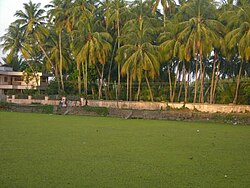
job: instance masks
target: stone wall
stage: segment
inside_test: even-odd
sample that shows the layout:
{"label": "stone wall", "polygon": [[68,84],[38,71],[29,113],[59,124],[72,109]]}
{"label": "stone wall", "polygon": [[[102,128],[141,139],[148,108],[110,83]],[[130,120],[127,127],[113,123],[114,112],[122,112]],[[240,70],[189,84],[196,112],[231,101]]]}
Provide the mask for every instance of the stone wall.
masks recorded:
{"label": "stone wall", "polygon": [[44,99],[32,99],[32,97],[30,96],[28,96],[28,99],[16,99],[15,95],[10,96],[12,97],[7,96],[7,102],[19,104],[32,104],[34,103],[46,105],[59,105],[60,101],[58,100],[49,100],[49,96],[48,98],[46,95]]}
{"label": "stone wall", "polygon": [[[186,103],[184,106],[184,103],[180,103],[158,102],[145,102],[141,101],[137,102],[133,101],[114,101],[108,100],[110,101],[102,100],[88,100],[87,103],[88,106],[102,107],[113,108],[126,109],[149,110],[168,110],[172,108],[175,109],[185,108],[202,112],[215,113],[219,112],[222,113],[245,113],[250,112],[250,105],[235,105],[231,104],[227,105],[217,104],[208,104],[190,103]],[[26,99],[16,99],[14,94],[13,96],[9,97],[7,97],[7,102],[9,102],[21,104],[27,104],[38,103],[46,105],[59,105],[60,101],[58,100],[51,100],[46,95],[45,99],[41,100],[34,99],[30,96]],[[82,98],[78,101],[69,101],[68,104],[70,106],[82,106],[86,104],[86,101]]]}
{"label": "stone wall", "polygon": [[201,112],[218,113],[216,112],[225,113],[243,113],[250,112],[250,105],[235,105],[231,104],[227,105],[217,104],[208,104],[190,103],[186,103],[184,106],[184,103],[180,103],[160,102],[149,102],[121,101],[109,101],[89,100],[88,103],[89,106],[109,107],[112,108],[129,109],[150,110],[166,110],[170,108],[177,109],[186,108],[192,110],[196,110]]}

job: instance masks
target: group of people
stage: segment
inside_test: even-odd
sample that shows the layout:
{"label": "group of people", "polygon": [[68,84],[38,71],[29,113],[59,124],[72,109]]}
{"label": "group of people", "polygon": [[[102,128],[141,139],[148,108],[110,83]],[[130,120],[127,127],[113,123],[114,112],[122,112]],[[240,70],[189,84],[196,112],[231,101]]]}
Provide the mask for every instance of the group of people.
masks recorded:
{"label": "group of people", "polygon": [[[78,101],[69,101],[66,97],[62,97],[62,99],[60,101],[59,106],[64,108],[71,107],[83,106],[84,105],[82,100],[81,99]],[[85,100],[85,105],[87,105],[87,100]]]}

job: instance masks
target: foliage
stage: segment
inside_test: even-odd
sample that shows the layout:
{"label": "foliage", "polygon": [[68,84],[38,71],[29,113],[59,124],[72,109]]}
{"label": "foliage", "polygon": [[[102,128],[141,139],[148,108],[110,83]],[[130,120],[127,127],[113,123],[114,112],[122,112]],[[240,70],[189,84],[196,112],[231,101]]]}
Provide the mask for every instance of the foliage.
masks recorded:
{"label": "foliage", "polygon": [[86,106],[81,107],[86,111],[98,113],[96,114],[103,116],[107,116],[108,114],[108,109],[105,107],[98,107]]}
{"label": "foliage", "polygon": [[10,108],[11,104],[11,103],[6,102],[2,101],[0,101],[0,110],[8,110]]}
{"label": "foliage", "polygon": [[53,114],[54,106],[52,105],[41,105],[37,107],[42,110],[40,111],[43,113],[49,114]]}

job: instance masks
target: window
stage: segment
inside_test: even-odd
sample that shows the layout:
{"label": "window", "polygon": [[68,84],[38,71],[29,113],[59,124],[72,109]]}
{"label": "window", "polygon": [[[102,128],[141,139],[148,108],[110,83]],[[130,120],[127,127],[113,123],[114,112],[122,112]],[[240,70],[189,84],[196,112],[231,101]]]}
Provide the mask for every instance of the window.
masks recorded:
{"label": "window", "polygon": [[21,77],[16,77],[15,76],[14,81],[22,81]]}
{"label": "window", "polygon": [[8,77],[4,77],[4,82],[8,82]]}

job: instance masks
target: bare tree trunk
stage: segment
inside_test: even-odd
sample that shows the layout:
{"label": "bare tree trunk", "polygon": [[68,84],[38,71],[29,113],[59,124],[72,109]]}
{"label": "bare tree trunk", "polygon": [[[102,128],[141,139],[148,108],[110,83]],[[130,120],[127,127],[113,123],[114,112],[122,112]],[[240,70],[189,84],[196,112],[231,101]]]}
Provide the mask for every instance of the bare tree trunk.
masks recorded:
{"label": "bare tree trunk", "polygon": [[[118,99],[120,99],[121,89],[121,67],[120,62],[116,62],[118,63]],[[117,18],[116,22],[117,24],[117,36],[119,40],[120,37],[120,21],[118,17]],[[118,40],[118,44],[117,49],[121,48],[120,47],[120,43]]]}
{"label": "bare tree trunk", "polygon": [[202,48],[202,44],[200,47],[200,77],[201,75],[200,80],[200,101],[198,102],[203,103],[204,103],[204,77],[203,73],[204,75],[203,68],[203,62],[202,64],[203,59]]}
{"label": "bare tree trunk", "polygon": [[216,90],[219,77],[220,64],[220,60],[218,63],[217,69],[216,73],[217,71],[216,76],[216,77],[213,90],[212,98],[212,100],[213,98],[212,103],[215,103],[215,94]]}
{"label": "bare tree trunk", "polygon": [[170,100],[172,103],[172,85],[171,76],[170,67],[168,63],[168,72],[169,80],[170,94]]}
{"label": "bare tree trunk", "polygon": [[129,84],[130,86],[129,81],[129,71],[127,71],[127,101],[129,101]]}
{"label": "bare tree trunk", "polygon": [[130,97],[129,96],[130,100],[131,102],[132,100],[132,86],[133,78],[131,73],[130,78],[130,85],[129,83],[130,91],[129,93]]}
{"label": "bare tree trunk", "polygon": [[184,94],[184,102],[186,102],[187,96],[187,92],[186,77],[186,73],[185,62],[183,62],[183,65],[182,70],[183,68],[182,75],[183,75],[182,78],[181,86],[180,87],[178,97],[178,101],[180,101],[181,94],[183,86],[184,84],[184,89],[185,93]]}
{"label": "bare tree trunk", "polygon": [[59,37],[59,46],[60,58],[59,67],[60,79],[61,83],[62,91],[64,91],[64,86],[63,75],[63,71],[62,73],[63,69],[62,71],[63,67],[62,56],[62,48],[61,43],[62,45],[61,38],[61,32],[60,30]]}
{"label": "bare tree trunk", "polygon": [[110,83],[111,73],[113,62],[114,57],[115,53],[115,51],[118,39],[116,39],[113,51],[112,50],[112,54],[109,68],[108,77],[108,81],[107,86],[108,84],[107,88],[108,86],[108,93],[110,89],[109,88]]}
{"label": "bare tree trunk", "polygon": [[191,70],[191,62],[189,62],[188,72],[188,76],[187,89],[187,101],[186,102],[190,101],[190,97],[191,93],[190,95],[191,91],[190,93],[190,86],[189,88],[190,84]]}
{"label": "bare tree trunk", "polygon": [[188,87],[186,79],[186,66],[184,61],[183,66],[183,75],[184,89],[184,101],[186,104],[187,100],[187,95]]}
{"label": "bare tree trunk", "polygon": [[39,48],[40,48],[47,59],[51,67],[54,67],[56,80],[57,80],[58,88],[58,94],[61,89],[60,82],[60,77],[59,77],[57,65],[54,66],[51,60],[48,56],[48,55],[40,43],[40,40],[38,40],[38,44]]}
{"label": "bare tree trunk", "polygon": [[141,81],[142,80],[138,79],[138,87],[136,100],[139,101],[140,99],[140,95],[141,85]]}
{"label": "bare tree trunk", "polygon": [[198,56],[197,54],[196,65],[196,71],[195,75],[196,73],[195,77],[196,81],[195,79],[195,90],[194,94],[193,103],[196,103],[197,94],[198,86]]}
{"label": "bare tree trunk", "polygon": [[77,63],[78,77],[78,93],[80,96],[81,92],[81,76],[80,63]]}
{"label": "bare tree trunk", "polygon": [[180,99],[183,86],[183,80],[180,84],[180,86],[178,94],[177,101],[180,102]]}
{"label": "bare tree trunk", "polygon": [[210,92],[210,96],[209,103],[212,104],[213,102],[213,97],[214,83],[215,74],[216,64],[218,53],[219,52],[215,51],[215,54],[213,62],[214,60],[213,65],[213,67],[211,79]]}
{"label": "bare tree trunk", "polygon": [[174,101],[176,90],[177,80],[177,76],[179,73],[179,67],[180,61],[178,61],[177,68],[176,66],[177,71],[175,75],[174,85],[173,89],[172,100],[171,102],[175,102]]}
{"label": "bare tree trunk", "polygon": [[240,82],[241,75],[243,62],[241,60],[239,72],[237,79],[236,87],[234,101],[233,99],[233,104],[236,104],[237,103],[238,95],[239,90]]}
{"label": "bare tree trunk", "polygon": [[58,73],[58,69],[56,65],[55,67],[55,75],[58,87],[58,94],[59,94],[61,89],[60,80]]}
{"label": "bare tree trunk", "polygon": [[102,69],[100,78],[98,91],[99,91],[98,99],[100,100],[102,96],[102,90],[103,80],[104,68],[104,64],[102,64]]}
{"label": "bare tree trunk", "polygon": [[83,69],[84,73],[84,92],[85,98],[87,101],[87,96],[88,92],[87,94],[88,84],[88,79],[87,81],[88,77],[88,69],[87,71],[88,67],[87,62],[86,60],[83,67],[84,71]]}
{"label": "bare tree trunk", "polygon": [[153,101],[153,95],[150,85],[147,75],[147,73],[145,70],[145,77],[149,91],[151,100],[153,103],[154,99]]}

